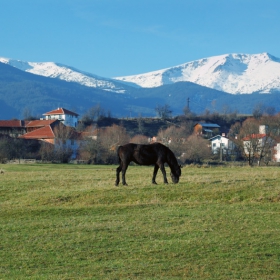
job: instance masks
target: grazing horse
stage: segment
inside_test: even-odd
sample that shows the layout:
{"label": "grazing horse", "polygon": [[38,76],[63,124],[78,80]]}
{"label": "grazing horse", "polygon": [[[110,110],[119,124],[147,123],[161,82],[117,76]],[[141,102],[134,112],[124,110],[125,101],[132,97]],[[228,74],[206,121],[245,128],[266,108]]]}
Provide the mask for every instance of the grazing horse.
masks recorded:
{"label": "grazing horse", "polygon": [[164,166],[165,163],[167,163],[171,170],[171,176],[173,183],[178,183],[181,175],[181,168],[173,152],[167,147],[159,143],[156,143],[145,145],[130,143],[118,147],[117,153],[119,160],[120,164],[116,170],[116,180],[115,185],[118,186],[120,179],[120,172],[122,172],[122,184],[127,185],[125,177],[126,171],[130,162],[132,161],[140,165],[154,165],[154,170],[152,179],[152,183],[156,184],[155,180],[159,167],[164,177],[164,183],[168,183],[166,176],[166,172]]}

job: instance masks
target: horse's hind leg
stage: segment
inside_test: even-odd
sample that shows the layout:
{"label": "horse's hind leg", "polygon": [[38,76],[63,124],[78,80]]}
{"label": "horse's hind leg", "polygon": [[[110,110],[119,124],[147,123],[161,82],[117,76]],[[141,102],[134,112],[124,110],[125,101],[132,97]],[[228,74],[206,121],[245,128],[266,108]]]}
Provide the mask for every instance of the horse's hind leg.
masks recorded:
{"label": "horse's hind leg", "polygon": [[121,164],[117,167],[116,172],[116,179],[115,186],[118,186],[120,180],[120,176],[119,175],[122,169]]}
{"label": "horse's hind leg", "polygon": [[156,178],[156,177],[159,167],[158,165],[155,165],[154,168],[152,180],[152,184],[157,184],[155,180]]}
{"label": "horse's hind leg", "polygon": [[127,185],[125,177],[126,171],[128,166],[129,165],[125,163],[125,165],[123,162],[122,167],[122,184],[127,186]]}

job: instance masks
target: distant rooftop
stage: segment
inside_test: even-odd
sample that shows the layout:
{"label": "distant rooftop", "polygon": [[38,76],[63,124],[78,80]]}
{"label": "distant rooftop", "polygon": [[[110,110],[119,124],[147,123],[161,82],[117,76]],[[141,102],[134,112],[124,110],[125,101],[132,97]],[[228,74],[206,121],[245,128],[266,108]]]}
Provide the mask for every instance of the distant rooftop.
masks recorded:
{"label": "distant rooftop", "polygon": [[60,108],[53,110],[49,112],[42,114],[45,115],[57,115],[61,114],[61,115],[65,114],[70,115],[79,116],[78,114],[69,110],[63,108]]}
{"label": "distant rooftop", "polygon": [[195,125],[199,124],[203,127],[204,127],[207,128],[205,127],[210,128],[219,128],[221,127],[217,124],[207,123],[198,123]]}

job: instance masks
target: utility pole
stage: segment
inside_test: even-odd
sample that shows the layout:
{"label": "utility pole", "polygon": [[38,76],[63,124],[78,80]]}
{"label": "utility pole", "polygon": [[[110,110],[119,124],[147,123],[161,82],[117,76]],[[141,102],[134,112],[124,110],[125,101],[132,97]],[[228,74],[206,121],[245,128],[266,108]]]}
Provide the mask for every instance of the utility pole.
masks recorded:
{"label": "utility pole", "polygon": [[187,101],[187,108],[189,109],[190,98],[188,96]]}

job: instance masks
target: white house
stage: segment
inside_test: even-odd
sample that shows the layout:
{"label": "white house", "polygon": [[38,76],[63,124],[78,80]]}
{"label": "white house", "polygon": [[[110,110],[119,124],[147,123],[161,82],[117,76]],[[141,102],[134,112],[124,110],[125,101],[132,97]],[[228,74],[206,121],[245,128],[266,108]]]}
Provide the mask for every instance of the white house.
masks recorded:
{"label": "white house", "polygon": [[253,152],[260,152],[268,141],[269,141],[267,135],[265,134],[252,134],[248,136],[247,136],[242,139],[243,141],[243,145],[245,154],[249,154]]}
{"label": "white house", "polygon": [[213,154],[217,154],[220,150],[221,147],[223,151],[223,154],[232,154],[234,153],[235,145],[230,139],[224,136],[218,135],[217,135],[209,139],[210,143],[211,141],[211,150]]}
{"label": "white house", "polygon": [[60,120],[63,124],[67,126],[76,127],[78,122],[78,117],[79,115],[69,110],[63,108],[59,108],[52,111],[48,112],[44,114],[46,120]]}
{"label": "white house", "polygon": [[273,142],[275,142],[266,134],[267,130],[267,126],[263,125],[260,125],[259,128],[259,133],[253,134],[248,135],[242,139],[243,141],[243,145],[245,154],[250,154],[256,152],[256,153],[260,153],[262,150],[271,148],[273,146]]}
{"label": "white house", "polygon": [[277,143],[274,147],[272,160],[276,162],[280,162],[280,143]]}

